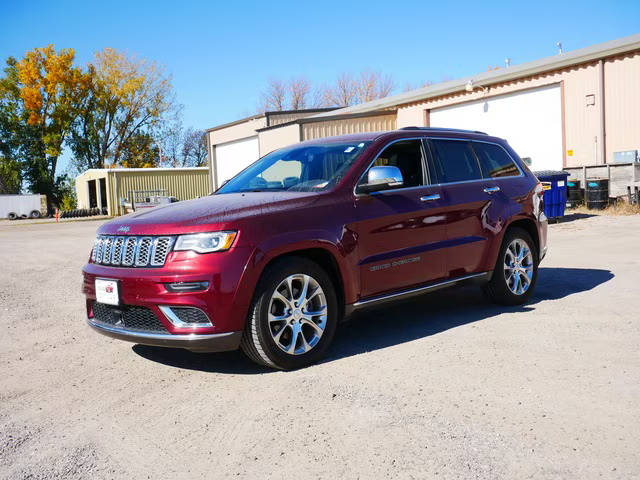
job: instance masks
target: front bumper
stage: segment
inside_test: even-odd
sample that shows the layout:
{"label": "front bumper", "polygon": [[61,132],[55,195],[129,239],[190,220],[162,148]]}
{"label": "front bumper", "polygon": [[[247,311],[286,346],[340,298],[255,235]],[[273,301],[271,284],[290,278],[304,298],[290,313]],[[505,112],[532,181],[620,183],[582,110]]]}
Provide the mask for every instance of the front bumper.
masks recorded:
{"label": "front bumper", "polygon": [[97,332],[112,338],[132,342],[139,344],[164,347],[181,348],[196,352],[216,352],[236,350],[239,346],[242,335],[242,331],[211,334],[182,334],[156,333],[133,331],[119,328],[97,322],[92,319],[87,319],[88,325]]}

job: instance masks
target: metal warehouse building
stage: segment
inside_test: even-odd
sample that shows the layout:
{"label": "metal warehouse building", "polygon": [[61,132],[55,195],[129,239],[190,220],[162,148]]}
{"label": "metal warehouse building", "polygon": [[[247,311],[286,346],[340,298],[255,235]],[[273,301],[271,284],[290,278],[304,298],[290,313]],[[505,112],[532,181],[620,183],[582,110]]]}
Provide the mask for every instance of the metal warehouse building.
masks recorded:
{"label": "metal warehouse building", "polygon": [[506,138],[519,154],[530,159],[533,170],[581,169],[587,166],[601,172],[603,166],[625,166],[624,173],[634,181],[640,181],[640,92],[640,33],[632,36],[526,63],[490,71],[473,76],[441,83],[359,105],[330,111],[272,112],[213,128],[207,131],[212,187],[216,188],[226,179],[271,150],[303,140],[355,132],[385,130],[410,126],[450,127],[484,131],[492,135]]}
{"label": "metal warehouse building", "polygon": [[78,208],[107,208],[108,215],[115,216],[125,214],[120,201],[125,198],[128,203],[133,202],[135,192],[163,192],[167,195],[174,196],[179,200],[187,200],[207,195],[211,192],[209,177],[209,170],[206,166],[195,168],[125,168],[103,169],[90,169],[77,177],[75,185],[78,203]]}

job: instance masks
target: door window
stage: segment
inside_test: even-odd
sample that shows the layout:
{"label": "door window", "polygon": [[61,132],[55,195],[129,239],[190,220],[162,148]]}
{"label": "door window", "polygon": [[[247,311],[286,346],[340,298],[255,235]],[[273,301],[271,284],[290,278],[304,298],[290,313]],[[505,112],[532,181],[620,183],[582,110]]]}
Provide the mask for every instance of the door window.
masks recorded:
{"label": "door window", "polygon": [[501,146],[494,144],[478,142],[472,142],[474,150],[477,156],[484,178],[490,178],[514,176],[518,176],[520,172],[509,155]]}
{"label": "door window", "polygon": [[465,141],[449,140],[432,140],[431,145],[433,150],[434,164],[434,168],[438,183],[446,183],[457,182],[481,179],[482,177],[478,163],[469,143]]}
{"label": "door window", "polygon": [[[422,152],[421,144],[420,140],[407,140],[393,143],[384,149],[378,156],[372,166],[395,166],[401,171],[403,178],[403,187],[413,187],[423,185],[424,183]],[[366,182],[366,175],[363,181]]]}

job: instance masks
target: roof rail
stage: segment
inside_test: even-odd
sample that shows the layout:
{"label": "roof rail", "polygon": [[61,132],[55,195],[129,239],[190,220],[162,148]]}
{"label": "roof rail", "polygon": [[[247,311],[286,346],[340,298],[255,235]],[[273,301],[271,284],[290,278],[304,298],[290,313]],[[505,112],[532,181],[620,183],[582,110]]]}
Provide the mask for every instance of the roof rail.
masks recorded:
{"label": "roof rail", "polygon": [[476,134],[489,135],[485,132],[474,130],[470,130],[451,128],[432,127],[428,127],[406,126],[408,127],[403,127],[397,130],[418,130],[431,131],[454,132],[474,133]]}

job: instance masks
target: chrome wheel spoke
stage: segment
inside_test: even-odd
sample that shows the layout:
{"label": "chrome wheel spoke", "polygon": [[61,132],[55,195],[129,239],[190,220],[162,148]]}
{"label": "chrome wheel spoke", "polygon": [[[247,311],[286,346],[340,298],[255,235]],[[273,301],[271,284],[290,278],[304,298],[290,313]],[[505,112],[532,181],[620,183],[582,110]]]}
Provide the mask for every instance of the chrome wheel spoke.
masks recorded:
{"label": "chrome wheel spoke", "polygon": [[269,312],[268,318],[270,323],[286,321],[289,317],[289,315],[285,313],[286,314],[280,315],[274,315],[270,313]]}
{"label": "chrome wheel spoke", "polygon": [[323,328],[322,328],[317,324],[311,320],[305,317],[302,321],[303,326],[304,325],[310,325],[315,331],[318,336],[321,336],[324,330]]}
{"label": "chrome wheel spoke", "polygon": [[288,324],[284,324],[274,335],[273,333],[273,338],[279,346],[279,341],[283,333],[289,326]]}
{"label": "chrome wheel spoke", "polygon": [[283,279],[273,292],[269,306],[268,320],[272,338],[280,350],[291,355],[300,355],[312,350],[318,343],[323,334],[327,319],[328,306],[326,297],[319,283],[312,277],[306,274],[294,274]]}
{"label": "chrome wheel spoke", "polygon": [[303,312],[305,316],[311,317],[316,316],[322,315],[326,314],[326,306],[322,306],[319,310],[309,311],[307,311]]}
{"label": "chrome wheel spoke", "polygon": [[505,251],[504,262],[504,276],[507,286],[511,292],[517,295],[523,295],[530,287],[534,269],[533,258],[531,251],[528,245],[524,240],[517,238],[511,242]]}

